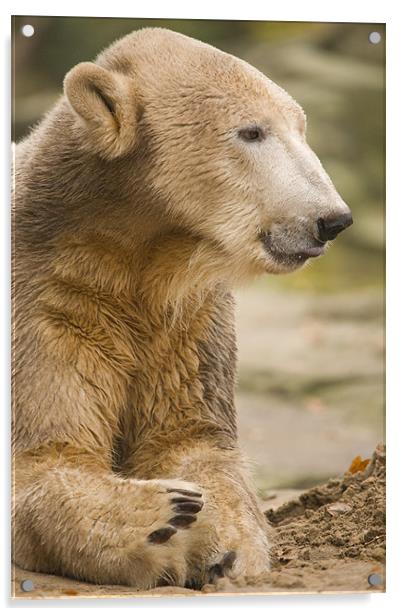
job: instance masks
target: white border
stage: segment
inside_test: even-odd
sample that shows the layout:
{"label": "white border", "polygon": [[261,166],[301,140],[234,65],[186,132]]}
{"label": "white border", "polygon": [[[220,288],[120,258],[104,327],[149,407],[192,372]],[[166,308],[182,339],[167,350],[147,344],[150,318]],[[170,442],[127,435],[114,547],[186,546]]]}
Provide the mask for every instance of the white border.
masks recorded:
{"label": "white border", "polygon": [[0,11],[3,49],[0,78],[3,108],[1,116],[3,141],[1,173],[4,187],[0,229],[2,309],[2,321],[1,388],[4,393],[2,409],[3,424],[3,491],[1,497],[2,506],[1,545],[8,545],[8,509],[9,437],[7,408],[9,403],[9,351],[6,343],[9,339],[9,305],[7,301],[9,282],[9,252],[8,177],[10,121],[9,87],[3,87],[9,80],[10,14],[88,16],[220,19],[250,19],[292,21],[322,21],[387,23],[387,309],[387,448],[388,454],[387,477],[387,532],[388,536],[387,557],[387,594],[332,596],[240,597],[230,598],[118,600],[59,602],[27,602],[10,604],[6,599],[9,593],[8,570],[8,554],[3,548],[0,574],[3,602],[6,609],[28,609],[40,610],[44,607],[61,607],[79,613],[85,608],[114,610],[121,607],[151,613],[161,608],[168,613],[190,609],[195,614],[207,609],[229,608],[234,613],[250,608],[259,613],[278,609],[283,614],[323,613],[339,615],[340,610],[349,609],[355,614],[376,615],[380,613],[393,614],[400,603],[399,591],[401,572],[401,536],[397,533],[401,518],[400,486],[398,479],[401,467],[400,443],[402,406],[400,393],[402,340],[400,323],[402,312],[402,296],[400,292],[400,254],[398,250],[402,228],[400,179],[401,173],[401,128],[402,90],[399,77],[402,56],[400,20],[398,16],[398,2],[390,0],[365,1],[335,0],[328,2],[308,0],[282,0],[275,2],[249,0],[236,6],[229,0],[205,0],[198,6],[193,3],[176,0],[149,0],[144,3],[114,0],[110,3],[92,3],[76,0],[61,4],[42,0],[26,1],[3,2]]}
{"label": "white border", "polygon": [[30,1],[17,0],[9,3],[12,13],[24,15],[41,15],[126,17],[139,18],[152,17],[156,18],[209,19],[230,19],[294,21],[325,21],[378,23],[386,21],[390,10],[393,12],[392,1],[375,2],[372,0],[354,3],[347,0],[338,0],[330,5],[319,1],[305,0],[301,3],[296,0],[283,0],[279,2],[262,3],[257,0],[250,0],[246,3],[235,4],[229,0],[204,0],[199,6],[182,0],[172,0],[168,2],[153,0],[144,3],[118,0],[108,4],[104,3],[94,7],[93,3],[76,0],[71,0],[65,4],[53,3],[49,0],[35,0],[34,7]]}

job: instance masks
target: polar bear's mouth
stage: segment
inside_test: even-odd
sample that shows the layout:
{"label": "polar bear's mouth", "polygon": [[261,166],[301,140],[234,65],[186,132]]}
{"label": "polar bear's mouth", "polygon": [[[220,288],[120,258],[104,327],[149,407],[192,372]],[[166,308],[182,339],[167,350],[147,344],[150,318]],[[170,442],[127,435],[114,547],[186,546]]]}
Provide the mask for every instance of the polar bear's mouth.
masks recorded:
{"label": "polar bear's mouth", "polygon": [[326,243],[316,242],[314,245],[305,247],[295,250],[291,250],[287,251],[273,246],[272,237],[271,233],[267,232],[261,232],[259,237],[267,254],[275,259],[279,263],[290,266],[301,265],[310,258],[314,258],[324,255]]}

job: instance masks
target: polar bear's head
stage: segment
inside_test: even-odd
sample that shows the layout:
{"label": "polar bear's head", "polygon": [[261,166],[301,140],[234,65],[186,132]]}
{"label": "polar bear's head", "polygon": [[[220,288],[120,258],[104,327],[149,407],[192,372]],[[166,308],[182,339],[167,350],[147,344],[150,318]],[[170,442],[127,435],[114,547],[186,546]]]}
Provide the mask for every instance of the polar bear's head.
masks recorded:
{"label": "polar bear's head", "polygon": [[83,63],[72,69],[65,79],[65,92],[72,107],[79,117],[85,142],[103,158],[109,160],[136,155],[137,164],[145,160],[144,180],[164,206],[162,214],[180,228],[211,243],[225,254],[228,261],[248,263],[252,271],[279,273],[291,271],[324,252],[327,242],[352,223],[351,213],[337,192],[317,157],[308,146],[305,135],[306,121],[301,107],[281,88],[246,62],[193,39],[162,29],[144,29],[123,38],[100,55],[95,63]]}

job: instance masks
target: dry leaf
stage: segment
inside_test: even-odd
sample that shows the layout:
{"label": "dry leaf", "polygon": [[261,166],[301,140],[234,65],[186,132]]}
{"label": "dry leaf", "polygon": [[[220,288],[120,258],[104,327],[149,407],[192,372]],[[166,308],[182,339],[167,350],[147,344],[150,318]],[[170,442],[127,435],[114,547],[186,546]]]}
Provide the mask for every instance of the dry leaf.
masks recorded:
{"label": "dry leaf", "polygon": [[61,589],[60,593],[63,595],[71,596],[75,596],[79,594],[77,590],[70,588],[66,588],[68,589]]}
{"label": "dry leaf", "polygon": [[361,456],[356,456],[352,461],[349,467],[347,472],[353,474],[362,471],[366,468],[369,463],[370,459],[362,459]]}

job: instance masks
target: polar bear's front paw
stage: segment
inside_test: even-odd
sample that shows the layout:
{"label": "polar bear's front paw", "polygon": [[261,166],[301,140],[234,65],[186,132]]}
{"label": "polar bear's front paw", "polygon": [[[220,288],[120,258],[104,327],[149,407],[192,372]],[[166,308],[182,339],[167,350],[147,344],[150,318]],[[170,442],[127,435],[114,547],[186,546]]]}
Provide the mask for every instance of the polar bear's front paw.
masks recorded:
{"label": "polar bear's front paw", "polygon": [[[201,489],[196,484],[174,479],[152,479],[150,480],[131,480],[132,499],[119,502],[109,537],[105,540],[109,547],[112,542],[111,536],[115,542],[112,550],[103,550],[108,559],[102,572],[102,582],[133,585],[138,589],[147,589],[163,584],[184,585],[187,573],[189,550],[198,531],[193,526],[204,505],[204,501]],[[99,540],[105,541],[103,532]]]}
{"label": "polar bear's front paw", "polygon": [[150,533],[146,539],[151,543],[162,544],[169,540],[176,533],[178,529],[186,529],[198,519],[196,515],[200,512],[203,506],[202,494],[199,490],[171,486],[166,488],[166,492],[169,496],[172,516],[167,521],[167,525],[159,528]]}

